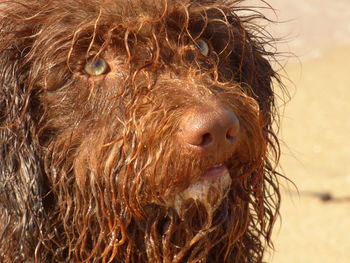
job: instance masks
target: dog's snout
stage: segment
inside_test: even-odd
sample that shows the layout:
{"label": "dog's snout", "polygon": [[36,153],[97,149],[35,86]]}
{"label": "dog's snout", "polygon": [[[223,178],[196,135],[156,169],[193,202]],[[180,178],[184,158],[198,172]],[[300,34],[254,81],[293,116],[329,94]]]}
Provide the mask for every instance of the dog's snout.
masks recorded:
{"label": "dog's snout", "polygon": [[184,116],[180,125],[180,136],[183,142],[188,145],[199,147],[207,149],[224,150],[224,151],[229,150],[235,146],[239,130],[239,120],[233,111],[222,108],[208,108],[204,107],[202,108],[196,108],[190,111]]}

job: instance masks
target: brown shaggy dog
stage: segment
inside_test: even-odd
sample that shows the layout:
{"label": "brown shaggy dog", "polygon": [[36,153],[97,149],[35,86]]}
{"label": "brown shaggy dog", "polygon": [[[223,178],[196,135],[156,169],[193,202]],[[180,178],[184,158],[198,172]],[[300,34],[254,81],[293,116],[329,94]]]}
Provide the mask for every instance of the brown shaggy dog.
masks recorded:
{"label": "brown shaggy dog", "polygon": [[165,262],[218,262],[253,263],[262,261],[264,247],[271,245],[270,234],[279,209],[278,174],[275,170],[279,154],[279,145],[271,126],[276,115],[272,80],[279,78],[269,64],[274,55],[264,49],[270,40],[262,35],[256,19],[264,19],[259,13],[244,8],[239,0],[0,0],[0,262],[146,262],[150,263]]}

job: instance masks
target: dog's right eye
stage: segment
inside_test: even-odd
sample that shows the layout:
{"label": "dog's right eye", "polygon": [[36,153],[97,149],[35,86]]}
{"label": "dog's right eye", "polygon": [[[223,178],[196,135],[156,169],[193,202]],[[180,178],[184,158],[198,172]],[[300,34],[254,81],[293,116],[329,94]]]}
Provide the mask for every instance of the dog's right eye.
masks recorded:
{"label": "dog's right eye", "polygon": [[198,39],[195,43],[196,48],[199,50],[202,55],[207,56],[208,56],[209,52],[209,46],[206,40],[202,39]]}
{"label": "dog's right eye", "polygon": [[109,68],[109,67],[107,63],[104,59],[100,58],[91,58],[93,59],[88,60],[85,66],[85,69],[84,69],[86,73],[92,76],[96,76],[104,74],[108,72]]}

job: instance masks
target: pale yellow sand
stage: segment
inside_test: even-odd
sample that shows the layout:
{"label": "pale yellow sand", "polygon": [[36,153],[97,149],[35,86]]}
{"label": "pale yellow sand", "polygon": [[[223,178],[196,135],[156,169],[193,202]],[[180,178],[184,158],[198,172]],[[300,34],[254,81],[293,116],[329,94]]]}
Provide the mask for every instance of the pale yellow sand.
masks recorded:
{"label": "pale yellow sand", "polygon": [[[287,83],[293,99],[285,106],[281,135],[287,146],[283,147],[282,165],[288,177],[294,181],[300,192],[299,197],[293,186],[283,183],[283,201],[281,213],[282,222],[277,225],[274,235],[276,253],[267,259],[271,263],[350,263],[350,257],[350,4],[349,0],[266,0],[277,9],[278,20],[286,22],[271,27],[272,33],[275,37],[283,36],[287,43],[279,45],[279,50],[291,51],[299,57],[299,62],[295,59],[290,59],[286,70],[295,86]],[[329,192],[335,196],[337,201],[326,203],[306,194],[311,192]]]}
{"label": "pale yellow sand", "polygon": [[[294,181],[300,192],[299,197],[293,186],[283,182],[283,201],[281,214],[282,220],[277,226],[274,236],[276,251],[267,262],[279,263],[350,263],[350,257],[350,47],[342,47],[329,49],[320,58],[304,61],[300,64],[289,65],[286,69],[295,86],[287,83],[293,95],[292,100],[285,108],[281,133],[286,145],[283,149],[282,165],[288,177]],[[305,192],[330,192],[336,197],[335,201],[323,202],[309,195]]]}

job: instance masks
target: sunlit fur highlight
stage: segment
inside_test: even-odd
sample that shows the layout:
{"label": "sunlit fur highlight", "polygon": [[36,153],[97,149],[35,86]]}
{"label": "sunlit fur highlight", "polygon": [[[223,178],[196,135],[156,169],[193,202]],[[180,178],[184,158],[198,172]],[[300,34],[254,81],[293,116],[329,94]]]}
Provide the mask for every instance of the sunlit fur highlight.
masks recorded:
{"label": "sunlit fur highlight", "polygon": [[[279,155],[279,143],[271,125],[277,116],[272,81],[280,79],[270,66],[274,54],[266,51],[266,46],[273,42],[256,23],[264,18],[260,13],[243,7],[242,1],[236,0],[52,0],[15,0],[0,2],[0,244],[0,262],[173,262],[217,262],[254,263],[261,262],[267,245],[273,246],[270,237],[280,204],[277,166]],[[176,140],[181,117],[194,106],[223,106],[235,112],[240,122],[239,144],[234,154],[203,155],[185,148]],[[223,162],[228,166],[232,182],[227,194],[213,216],[208,216],[205,204],[191,200],[184,201],[180,212],[168,204],[176,195],[197,181],[204,172],[214,165]],[[109,72],[101,76],[89,76],[83,71],[87,60],[103,57],[109,65]],[[196,48],[195,43],[200,37],[207,40],[212,51],[206,58]]]}

